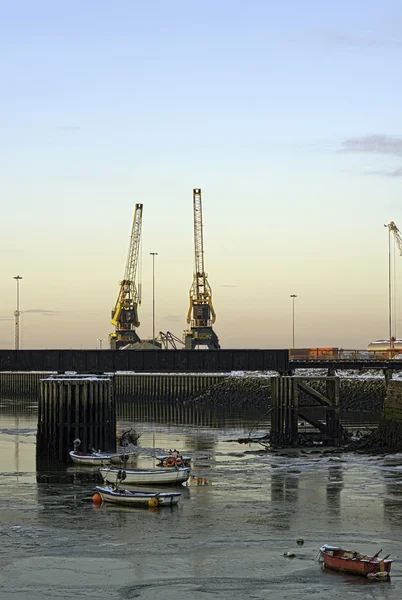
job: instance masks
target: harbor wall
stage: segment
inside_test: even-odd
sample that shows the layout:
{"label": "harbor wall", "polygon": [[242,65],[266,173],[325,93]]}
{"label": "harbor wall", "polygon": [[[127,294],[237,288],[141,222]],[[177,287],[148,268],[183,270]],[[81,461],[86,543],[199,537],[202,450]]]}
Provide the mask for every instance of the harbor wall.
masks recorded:
{"label": "harbor wall", "polygon": [[373,434],[370,440],[369,447],[377,451],[390,452],[402,452],[402,380],[391,380],[388,385],[382,416],[378,428]]}
{"label": "harbor wall", "polygon": [[[201,394],[206,390],[226,379],[228,375],[216,374],[148,374],[123,373],[114,375],[114,393],[116,398],[123,401],[137,400],[150,401],[162,400],[175,403],[183,401],[187,398]],[[57,374],[53,372],[1,372],[0,377],[0,399],[38,400],[40,396],[40,380]]]}

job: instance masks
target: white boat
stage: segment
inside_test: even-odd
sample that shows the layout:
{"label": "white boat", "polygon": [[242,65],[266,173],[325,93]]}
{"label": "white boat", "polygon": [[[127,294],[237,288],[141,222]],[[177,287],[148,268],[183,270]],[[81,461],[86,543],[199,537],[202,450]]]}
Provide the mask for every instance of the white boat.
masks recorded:
{"label": "white boat", "polygon": [[133,453],[114,453],[94,452],[86,453],[73,450],[69,454],[72,460],[76,464],[91,466],[102,466],[111,464],[123,466],[131,462],[138,456]]}
{"label": "white boat", "polygon": [[69,452],[70,457],[75,464],[84,465],[96,465],[101,466],[110,464],[112,457],[117,457],[121,455],[111,453],[95,452],[88,453],[84,452],[74,451],[74,450]]}
{"label": "white boat", "polygon": [[167,492],[133,491],[122,489],[114,489],[107,487],[96,486],[97,493],[99,494],[103,502],[107,503],[124,505],[143,506],[152,507],[177,505],[181,496],[180,492]]}
{"label": "white boat", "polygon": [[[147,470],[141,469],[125,469],[124,472],[126,476],[124,479],[125,484],[130,485],[171,485],[182,484],[188,480],[190,473],[190,467],[177,467],[174,469],[151,469]],[[118,474],[122,472],[118,468],[100,468],[101,474],[105,482],[111,484],[116,484],[118,480]]]}

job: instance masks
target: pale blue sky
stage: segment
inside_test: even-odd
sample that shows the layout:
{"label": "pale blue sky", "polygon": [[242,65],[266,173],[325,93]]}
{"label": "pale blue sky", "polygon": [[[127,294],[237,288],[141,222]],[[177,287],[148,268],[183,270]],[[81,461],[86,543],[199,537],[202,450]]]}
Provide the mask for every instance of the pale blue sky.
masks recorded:
{"label": "pale blue sky", "polygon": [[92,347],[111,332],[110,314],[124,269],[135,202],[144,203],[143,244],[144,301],[140,311],[141,337],[152,335],[151,251],[157,251],[157,329],[182,334],[192,276],[192,188],[201,187],[203,193],[206,261],[217,314],[216,329],[223,347],[288,347],[291,343],[291,293],[297,293],[296,346],[364,347],[372,338],[387,337],[387,234],[382,225],[393,219],[402,228],[401,202],[402,148],[401,106],[402,4],[396,1],[302,2],[224,1],[182,2],[0,1],[0,96],[2,233],[0,243],[0,346],[13,347],[14,274],[22,274],[23,347]]}

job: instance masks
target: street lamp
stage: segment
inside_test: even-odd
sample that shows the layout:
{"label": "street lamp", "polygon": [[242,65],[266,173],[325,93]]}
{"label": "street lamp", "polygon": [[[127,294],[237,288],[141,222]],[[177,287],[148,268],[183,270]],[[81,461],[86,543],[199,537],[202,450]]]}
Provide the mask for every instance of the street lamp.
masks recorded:
{"label": "street lamp", "polygon": [[104,340],[104,338],[100,339],[98,338],[99,345],[99,349],[102,350],[102,343]]}
{"label": "street lamp", "polygon": [[292,347],[294,350],[295,346],[295,298],[297,298],[297,295],[293,294],[289,296],[292,298]]}
{"label": "street lamp", "polygon": [[151,257],[152,255],[153,269],[153,332],[152,337],[153,341],[153,345],[155,345],[155,257],[159,254],[155,252],[150,252]]}
{"label": "street lamp", "polygon": [[21,312],[20,314],[19,305],[19,281],[23,278],[19,275],[14,277],[17,283],[17,307],[14,313],[15,319],[15,350],[19,350],[20,335],[19,334],[19,319]]}

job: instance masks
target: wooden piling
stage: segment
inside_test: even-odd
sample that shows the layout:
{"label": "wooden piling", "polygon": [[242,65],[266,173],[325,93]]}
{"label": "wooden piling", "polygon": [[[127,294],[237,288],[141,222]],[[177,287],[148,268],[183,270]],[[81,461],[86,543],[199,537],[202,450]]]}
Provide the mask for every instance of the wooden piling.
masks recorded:
{"label": "wooden piling", "polygon": [[275,445],[285,445],[296,446],[298,441],[298,398],[297,383],[292,377],[282,376],[271,378],[271,433],[270,435],[271,443]]}
{"label": "wooden piling", "polygon": [[69,461],[69,453],[73,448],[74,442],[77,438],[81,440],[80,451],[87,451],[90,444],[96,449],[100,448],[104,451],[116,451],[116,415],[113,391],[113,385],[111,376],[67,376],[57,375],[40,381],[41,392],[39,402],[38,409],[37,458],[55,459],[65,462]]}

